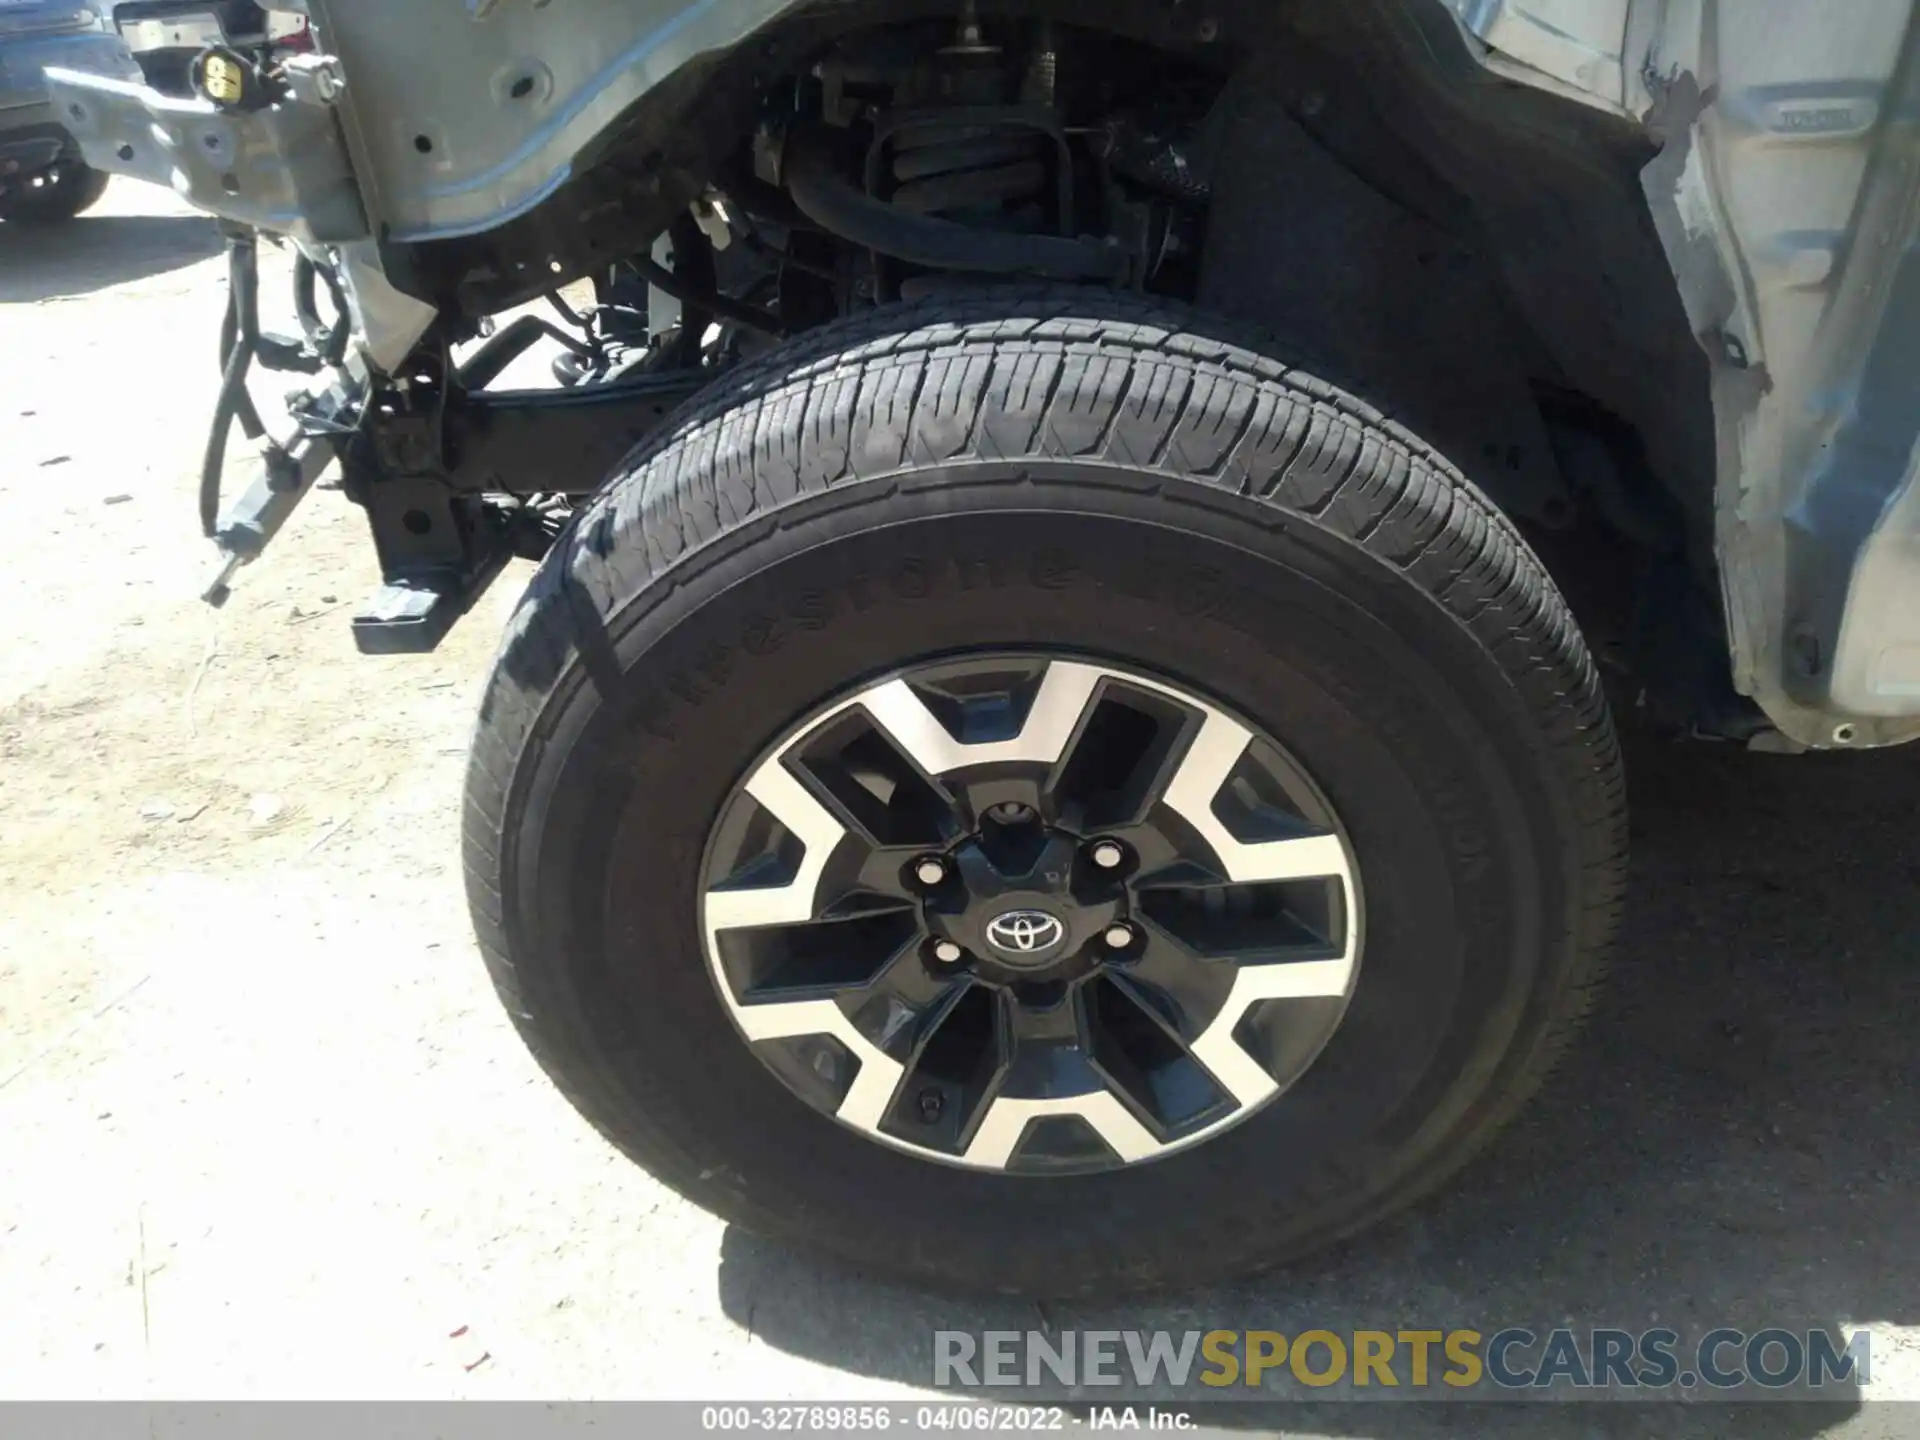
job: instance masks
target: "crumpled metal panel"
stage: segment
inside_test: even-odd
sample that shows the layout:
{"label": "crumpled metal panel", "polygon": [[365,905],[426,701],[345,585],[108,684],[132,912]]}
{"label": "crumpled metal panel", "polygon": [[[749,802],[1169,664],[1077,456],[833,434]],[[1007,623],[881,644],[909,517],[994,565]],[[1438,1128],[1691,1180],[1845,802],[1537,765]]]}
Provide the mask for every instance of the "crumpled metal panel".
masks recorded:
{"label": "crumpled metal panel", "polygon": [[1648,68],[1669,146],[1646,175],[1648,197],[1696,333],[1714,361],[1716,419],[1720,441],[1717,540],[1737,686],[1757,700],[1783,732],[1802,745],[1885,744],[1920,736],[1920,259],[1920,81],[1912,0],[1852,0],[1844,8],[1786,0],[1671,0]]}
{"label": "crumpled metal panel", "polygon": [[486,232],[533,208],[571,178],[575,158],[634,102],[704,53],[727,50],[788,9],[799,0],[629,0],[617,3],[560,4],[531,0],[307,0],[324,46],[340,58],[351,87],[341,103],[369,211],[392,240],[409,243]]}
{"label": "crumpled metal panel", "polygon": [[1555,79],[1565,85],[1618,107],[1625,100],[1625,48],[1631,0],[1445,0],[1466,28],[1492,50],[1511,61]]}

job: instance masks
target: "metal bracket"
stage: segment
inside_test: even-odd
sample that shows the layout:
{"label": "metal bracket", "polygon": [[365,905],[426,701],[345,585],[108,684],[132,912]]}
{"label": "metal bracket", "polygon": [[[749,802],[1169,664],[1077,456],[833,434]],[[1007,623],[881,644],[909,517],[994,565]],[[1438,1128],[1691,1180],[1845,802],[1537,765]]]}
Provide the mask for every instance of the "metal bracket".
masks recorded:
{"label": "metal bracket", "polygon": [[541,553],[547,541],[526,524],[525,501],[552,496],[583,497],[598,489],[624,456],[712,378],[702,371],[676,371],[561,391],[495,392],[466,390],[459,380],[443,381],[439,352],[424,349],[409,360],[407,389],[391,388],[375,397],[343,463],[346,493],[366,510],[386,582],[353,620],[356,643],[365,654],[419,653],[432,650],[483,593],[512,555]]}
{"label": "metal bracket", "polygon": [[503,513],[477,496],[455,494],[436,480],[400,477],[351,487],[351,492],[367,511],[385,582],[351,621],[357,647],[366,654],[426,653],[436,648],[454,624],[486,590],[513,552]]}
{"label": "metal bracket", "polygon": [[333,108],[281,100],[257,110],[227,113],[204,99],[170,97],[135,83],[51,67],[45,72],[57,119],[78,139],[88,164],[105,172],[129,175],[173,190],[193,205],[232,222],[318,244],[348,242],[369,235],[369,227]]}

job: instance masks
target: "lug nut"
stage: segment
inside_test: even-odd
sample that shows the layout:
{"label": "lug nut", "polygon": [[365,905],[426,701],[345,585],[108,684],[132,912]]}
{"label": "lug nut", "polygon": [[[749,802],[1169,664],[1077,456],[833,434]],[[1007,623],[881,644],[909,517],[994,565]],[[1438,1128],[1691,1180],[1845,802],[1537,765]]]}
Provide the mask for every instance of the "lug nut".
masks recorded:
{"label": "lug nut", "polygon": [[1011,826],[1029,823],[1034,817],[1034,813],[1029,806],[1015,802],[1009,802],[993,806],[988,813],[998,823]]}
{"label": "lug nut", "polygon": [[1131,927],[1122,923],[1117,923],[1108,927],[1103,937],[1108,947],[1115,950],[1124,949],[1131,945],[1134,939],[1134,933]]}
{"label": "lug nut", "polygon": [[1115,869],[1121,866],[1125,858],[1125,852],[1118,843],[1111,841],[1100,841],[1092,848],[1091,857],[1096,866],[1103,869]]}
{"label": "lug nut", "polygon": [[958,944],[950,941],[940,941],[935,944],[933,951],[936,960],[943,964],[950,965],[958,964],[963,958],[964,952]]}
{"label": "lug nut", "polygon": [[936,858],[929,857],[918,862],[915,869],[915,875],[921,884],[930,887],[940,885],[947,877],[947,868],[944,862]]}

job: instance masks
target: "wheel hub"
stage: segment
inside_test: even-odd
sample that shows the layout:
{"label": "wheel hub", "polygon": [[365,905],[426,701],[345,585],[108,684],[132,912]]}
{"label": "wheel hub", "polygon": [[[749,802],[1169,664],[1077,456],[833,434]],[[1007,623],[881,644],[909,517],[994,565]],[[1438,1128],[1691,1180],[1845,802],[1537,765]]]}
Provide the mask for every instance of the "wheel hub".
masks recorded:
{"label": "wheel hub", "polygon": [[996,655],[927,664],[860,690],[824,708],[759,760],[717,821],[707,856],[703,929],[719,995],[743,1035],[772,1073],[815,1108],[878,1142],[967,1168],[1058,1174],[1113,1169],[1196,1144],[1257,1112],[1303,1072],[1340,1022],[1357,973],[1360,912],[1351,854],[1325,799],[1279,746],[1209,702],[1163,680],[1071,658]]}
{"label": "wheel hub", "polygon": [[942,882],[930,890],[924,902],[924,923],[929,934],[961,946],[964,966],[983,983],[997,986],[1072,979],[1088,973],[1103,960],[1104,933],[1124,918],[1127,896],[1115,877],[1095,870],[1085,856],[1085,841],[1066,830],[1043,825],[1037,817],[1021,825],[974,833],[946,855]]}

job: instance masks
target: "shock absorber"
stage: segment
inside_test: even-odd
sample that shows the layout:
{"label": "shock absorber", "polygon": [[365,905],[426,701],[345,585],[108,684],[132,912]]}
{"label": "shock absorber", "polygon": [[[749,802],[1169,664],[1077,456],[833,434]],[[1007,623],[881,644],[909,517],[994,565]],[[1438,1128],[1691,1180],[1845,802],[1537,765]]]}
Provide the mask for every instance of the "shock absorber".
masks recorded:
{"label": "shock absorber", "polygon": [[868,193],[912,214],[938,216],[966,225],[1025,233],[1070,234],[1072,159],[1054,112],[1058,59],[1051,23],[1037,28],[1023,77],[1012,75],[1003,50],[986,35],[973,0],[966,0],[952,41],[935,55],[930,93],[880,119],[869,156]]}
{"label": "shock absorber", "polygon": [[1003,50],[986,35],[971,0],[964,6],[953,41],[934,56],[932,93],[877,117],[864,178],[869,196],[906,215],[934,218],[976,230],[1018,235],[1072,235],[1073,157],[1054,110],[1058,63],[1051,26],[1039,28],[1023,75],[1011,74]]}
{"label": "shock absorber", "polygon": [[1074,154],[1057,109],[1058,53],[1051,27],[1037,25],[1024,65],[1011,65],[968,4],[951,40],[895,88],[893,107],[874,115],[859,183],[848,184],[843,129],[822,123],[799,127],[786,138],[781,175],[798,210],[821,229],[871,252],[878,300],[895,299],[912,270],[942,274],[1024,274],[1064,280],[1125,283],[1132,259],[1118,244],[1082,236],[1076,223]]}

